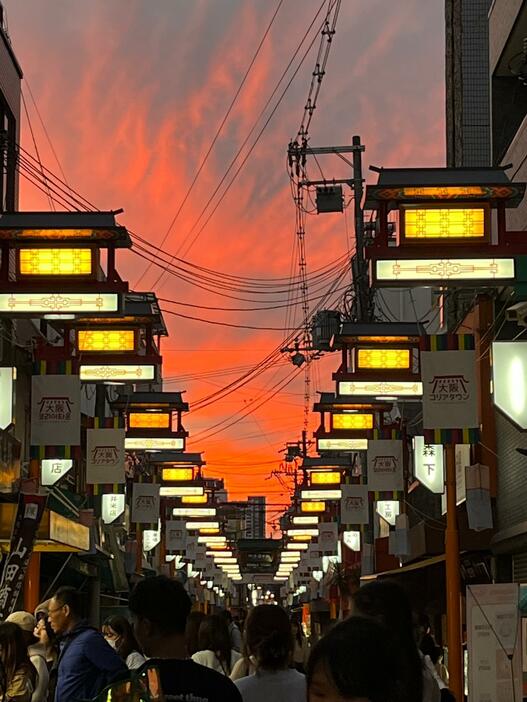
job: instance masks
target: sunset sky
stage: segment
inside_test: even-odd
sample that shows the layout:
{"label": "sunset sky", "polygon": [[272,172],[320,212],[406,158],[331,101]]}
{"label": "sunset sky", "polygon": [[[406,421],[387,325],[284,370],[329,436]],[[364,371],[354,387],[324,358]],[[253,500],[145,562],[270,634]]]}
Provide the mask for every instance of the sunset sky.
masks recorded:
{"label": "sunset sky", "polygon": [[[280,0],[4,0],[13,47],[25,74],[23,90],[42,162],[57,174],[61,173],[39,118],[39,112],[68,183],[101,209],[125,209],[120,222],[154,245],[166,240],[161,248],[199,266],[246,278],[285,278],[298,273],[294,210],[286,168],[286,145],[298,131],[314,65],[319,37],[249,158],[199,237],[192,243],[211,207],[196,226],[195,222],[263,108],[321,4],[321,0],[284,0],[258,57],[194,189],[169,233],[169,228]],[[310,133],[311,145],[346,144],[358,133],[366,146],[364,166],[431,166],[444,164],[444,48],[443,3],[439,0],[343,0],[332,50]],[[152,266],[140,256],[127,252],[118,259],[120,273],[135,290],[155,290],[159,297],[187,305],[163,302],[161,307],[179,314],[261,329],[242,329],[208,324],[166,314],[171,336],[163,343],[165,390],[185,390],[190,405],[233,381],[268,355],[301,319],[300,306],[287,315],[286,309],[226,312],[185,306],[253,308],[263,304],[232,299],[196,287],[193,275],[187,283]],[[185,422],[191,434],[189,449],[204,452],[208,476],[224,476],[231,500],[251,494],[267,494],[272,512],[288,500],[288,491],[269,473],[278,466],[285,442],[298,440],[303,422],[303,373],[253,413],[240,417],[265,400],[294,369],[283,355],[278,364],[223,400],[189,414]],[[344,256],[353,234],[351,213],[307,217],[306,236],[308,273]],[[349,177],[347,165],[332,156],[307,164],[311,177]],[[313,364],[313,390],[332,390],[331,372],[337,365],[337,357],[329,355]],[[22,180],[20,209],[48,210],[47,197]],[[229,292],[233,297],[264,300],[267,307],[287,304],[287,294],[261,295],[262,287],[254,286],[253,294]],[[281,86],[243,153],[251,146],[282,91]],[[25,149],[35,153],[25,116],[21,140]],[[334,278],[329,276],[311,289],[313,298],[322,295]],[[325,7],[298,56],[302,56],[321,25]]]}

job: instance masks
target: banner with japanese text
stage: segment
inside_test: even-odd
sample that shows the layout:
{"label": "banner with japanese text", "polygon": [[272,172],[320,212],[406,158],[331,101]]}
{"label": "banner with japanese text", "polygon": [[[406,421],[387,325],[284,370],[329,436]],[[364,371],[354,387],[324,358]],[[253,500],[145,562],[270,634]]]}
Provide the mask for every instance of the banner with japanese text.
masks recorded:
{"label": "banner with japanese text", "polygon": [[182,551],[186,549],[187,541],[187,531],[185,522],[181,520],[168,520],[165,524],[165,546],[167,551]]}
{"label": "banner with japanese text", "polygon": [[140,524],[157,523],[160,512],[160,485],[147,483],[133,483],[132,506],[132,522]]}
{"label": "banner with japanese text", "polygon": [[343,484],[341,487],[342,496],[341,501],[341,522],[344,524],[368,524],[369,518],[368,485],[353,485]]}
{"label": "banner with japanese text", "polygon": [[474,429],[479,427],[478,398],[476,371],[476,352],[472,350],[443,350],[439,351],[421,351],[421,367],[423,387],[423,428],[430,430],[457,430]]}
{"label": "banner with japanese text", "polygon": [[86,484],[123,484],[125,480],[125,430],[117,428],[98,428],[87,430],[86,471]]}
{"label": "banner with japanese text", "polygon": [[69,375],[34,375],[32,379],[31,414],[31,446],[79,446],[81,439],[81,410],[80,406],[81,392],[81,384],[79,376]]}
{"label": "banner with japanese text", "polygon": [[318,549],[322,555],[331,555],[337,553],[338,535],[338,526],[336,522],[331,522],[327,523],[319,523]]}
{"label": "banner with japanese text", "polygon": [[367,457],[367,474],[368,490],[372,492],[379,491],[402,491],[404,487],[403,458],[403,445],[401,440],[374,440],[368,442]]}
{"label": "banner with japanese text", "polygon": [[17,509],[12,529],[9,553],[5,556],[0,581],[0,622],[14,611],[23,583],[28,564],[33,551],[36,535],[45,509],[46,495],[28,494],[20,492],[18,502]]}

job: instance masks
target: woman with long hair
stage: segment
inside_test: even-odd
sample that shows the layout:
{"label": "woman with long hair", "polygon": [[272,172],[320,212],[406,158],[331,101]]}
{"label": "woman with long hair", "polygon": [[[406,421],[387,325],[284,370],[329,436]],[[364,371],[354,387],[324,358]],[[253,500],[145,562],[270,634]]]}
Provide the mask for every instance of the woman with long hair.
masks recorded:
{"label": "woman with long hair", "polygon": [[200,650],[193,654],[192,658],[195,662],[218,671],[226,676],[230,676],[232,669],[237,661],[241,658],[241,654],[231,648],[231,638],[228,626],[223,616],[217,614],[206,617],[200,625],[198,640]]}
{"label": "woman with long hair", "polygon": [[206,616],[202,611],[197,610],[190,613],[187,619],[185,634],[186,644],[188,655],[192,656],[200,650],[199,643],[199,630],[202,623],[206,618]]}
{"label": "woman with long hair", "polygon": [[398,677],[397,652],[390,647],[388,632],[380,623],[370,618],[352,616],[334,627],[313,647],[307,666],[308,702],[316,702],[320,700],[331,700],[331,702],[346,702],[357,699],[372,702],[406,702],[406,698],[402,696]]}
{"label": "woman with long hair", "polygon": [[53,669],[58,659],[59,647],[58,639],[51,626],[49,620],[49,600],[38,606],[35,612],[36,625],[33,633],[43,647],[45,654],[46,663],[49,671]]}
{"label": "woman with long hair", "polygon": [[256,672],[235,682],[245,702],[306,702],[306,683],[305,676],[289,666],[293,650],[293,636],[288,614],[278,605],[259,605],[249,612],[245,629],[245,643],[247,654],[256,662]]}
{"label": "woman with long hair", "polygon": [[27,647],[25,643],[22,631],[18,625],[10,622],[2,622],[0,626],[0,660],[1,668],[0,693],[2,702],[31,702],[31,698],[35,689],[36,671],[29,658]]}
{"label": "woman with long hair", "polygon": [[129,670],[135,670],[141,667],[145,662],[145,658],[140,651],[140,647],[135,637],[131,624],[124,616],[116,615],[107,618],[102,627],[102,632],[108,644],[115,649],[118,654],[125,662]]}
{"label": "woman with long hair", "polygon": [[352,595],[353,614],[376,619],[385,626],[389,636],[392,650],[398,651],[400,670],[400,678],[405,702],[439,702],[440,698],[439,687],[424,664],[415,640],[412,610],[409,599],[402,587],[390,580],[377,580],[364,585]]}
{"label": "woman with long hair", "polygon": [[291,623],[294,646],[292,660],[293,667],[301,673],[305,673],[306,666],[309,653],[309,647],[306,638],[302,629],[302,623],[295,617],[291,617]]}

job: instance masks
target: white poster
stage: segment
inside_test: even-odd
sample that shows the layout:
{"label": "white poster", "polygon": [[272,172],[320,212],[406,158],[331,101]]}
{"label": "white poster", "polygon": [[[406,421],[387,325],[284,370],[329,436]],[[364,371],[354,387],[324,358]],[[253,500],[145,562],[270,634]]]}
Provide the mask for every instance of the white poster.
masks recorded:
{"label": "white poster", "polygon": [[469,529],[477,531],[493,528],[493,520],[490,493],[490,470],[488,466],[480,464],[471,465],[466,467],[466,503]]}
{"label": "white poster", "polygon": [[65,459],[57,458],[55,459],[43,459],[41,462],[41,484],[44,486],[51,486],[58,482],[58,481],[72,469],[73,465],[73,459]]}
{"label": "white poster", "polygon": [[328,523],[319,523],[318,550],[323,554],[331,555],[337,552],[338,538],[338,527],[337,523],[332,522]]}
{"label": "white poster", "polygon": [[160,486],[155,484],[143,483],[133,483],[132,506],[132,522],[137,523],[148,523],[157,522],[160,514]]}
{"label": "white poster", "polygon": [[79,446],[81,439],[81,414],[80,401],[81,383],[79,377],[74,375],[40,375],[32,377],[31,420],[31,446]]}
{"label": "white poster", "polygon": [[124,447],[125,433],[124,429],[107,428],[87,429],[86,472],[86,484],[123,484],[125,480],[125,451]]}
{"label": "white poster", "polygon": [[155,530],[143,530],[143,552],[149,552],[155,549],[160,542],[161,538],[161,532],[159,528]]}
{"label": "white poster", "polygon": [[361,548],[361,535],[360,531],[344,531],[342,535],[344,545],[351,550],[356,552],[360,552]]}
{"label": "white poster", "polygon": [[432,492],[440,494],[444,492],[444,452],[442,444],[426,444],[423,436],[415,436],[413,441],[414,445],[414,474],[418,481]]}
{"label": "white poster", "polygon": [[428,429],[466,429],[479,427],[477,382],[476,375],[476,356],[475,351],[425,351],[421,352],[421,367],[423,387],[423,428]]}
{"label": "white poster", "polygon": [[368,486],[369,491],[391,491],[404,489],[403,458],[403,450],[402,441],[398,440],[377,440],[369,442],[367,454]]}
{"label": "white poster", "polygon": [[119,494],[107,493],[102,495],[102,506],[101,510],[102,514],[102,519],[105,524],[110,524],[120,517],[125,512],[125,494]]}
{"label": "white poster", "polygon": [[509,702],[522,700],[521,629],[521,620],[519,608],[519,584],[515,583],[488,585],[467,585],[467,619],[469,682],[469,702]]}
{"label": "white poster", "polygon": [[187,533],[185,521],[175,520],[168,520],[165,524],[165,543],[167,551],[176,551],[185,550],[187,542]]}
{"label": "white poster", "polygon": [[369,520],[368,485],[351,485],[343,484],[341,487],[342,496],[340,505],[341,507],[341,522],[344,524],[367,524]]}
{"label": "white poster", "polygon": [[379,515],[387,522],[392,526],[395,526],[397,517],[400,513],[400,505],[399,501],[389,500],[376,501],[376,510]]}

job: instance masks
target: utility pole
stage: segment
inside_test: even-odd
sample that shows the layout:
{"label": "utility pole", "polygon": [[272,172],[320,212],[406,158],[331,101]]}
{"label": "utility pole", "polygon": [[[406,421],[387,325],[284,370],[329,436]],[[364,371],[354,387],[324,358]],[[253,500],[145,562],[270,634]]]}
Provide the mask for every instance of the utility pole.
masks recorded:
{"label": "utility pole", "polygon": [[[352,278],[355,295],[355,306],[354,315],[357,321],[372,321],[372,306],[370,302],[370,293],[367,266],[364,255],[364,216],[362,207],[363,189],[362,154],[365,148],[361,141],[360,136],[355,135],[352,139],[352,144],[348,146],[313,147],[306,145],[290,147],[290,157],[301,159],[309,155],[320,155],[335,154],[353,169],[353,179],[312,180],[302,181],[300,185],[313,186],[324,186],[340,184],[345,184],[352,188],[354,195],[354,222],[356,249],[351,261]],[[352,153],[352,162],[343,155]]]}

